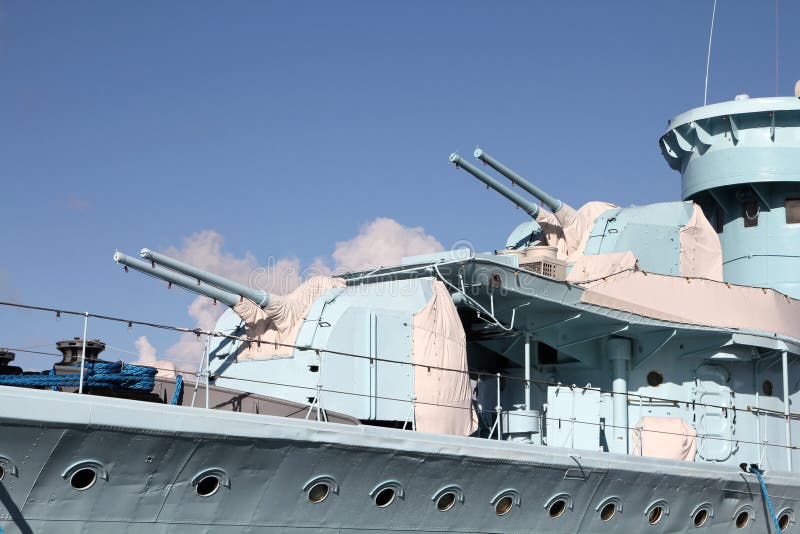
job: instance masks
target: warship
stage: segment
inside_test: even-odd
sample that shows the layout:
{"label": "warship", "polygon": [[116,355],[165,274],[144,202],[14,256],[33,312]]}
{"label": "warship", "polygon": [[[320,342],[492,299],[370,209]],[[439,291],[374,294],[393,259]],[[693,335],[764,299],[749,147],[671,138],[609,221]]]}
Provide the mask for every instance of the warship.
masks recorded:
{"label": "warship", "polygon": [[[794,97],[748,98],[706,105],[673,117],[658,142],[667,164],[681,174],[682,200],[626,208],[598,201],[575,208],[543,191],[481,148],[470,159],[453,153],[450,162],[512,202],[526,214],[499,250],[482,253],[463,248],[404,258],[400,265],[308,279],[290,294],[278,295],[224,278],[146,248],[135,258],[117,251],[115,262],[228,306],[213,330],[194,330],[206,343],[199,372],[174,376],[149,367],[102,360],[103,343],[84,336],[58,344],[64,359],[43,373],[21,372],[9,350],[0,354],[0,533],[51,533],[484,532],[523,533],[626,532],[796,532],[800,509],[798,436],[800,382],[800,90]],[[120,321],[127,320],[46,308],[34,309]]]}

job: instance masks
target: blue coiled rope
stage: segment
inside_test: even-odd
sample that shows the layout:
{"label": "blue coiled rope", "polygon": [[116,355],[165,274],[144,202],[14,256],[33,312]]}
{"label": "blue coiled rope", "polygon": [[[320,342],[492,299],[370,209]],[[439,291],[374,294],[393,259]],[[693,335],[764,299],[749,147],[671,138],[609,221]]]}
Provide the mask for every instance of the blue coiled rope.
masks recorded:
{"label": "blue coiled rope", "polygon": [[[157,370],[153,368],[116,362],[86,362],[84,369],[84,386],[89,387],[95,387],[132,390],[151,392],[155,385],[155,377]],[[0,385],[31,387],[79,387],[80,373],[57,375],[52,372],[46,375],[0,375]],[[79,363],[72,366],[79,367]]]}
{"label": "blue coiled rope", "polygon": [[179,404],[182,396],[183,388],[183,380],[182,375],[177,375],[175,385],[175,389],[174,393],[170,402],[171,405],[175,405]]}
{"label": "blue coiled rope", "polygon": [[777,532],[778,533],[782,532],[775,512],[767,491],[767,487],[763,478],[763,471],[751,465],[748,470],[757,476],[758,478],[763,496]]}

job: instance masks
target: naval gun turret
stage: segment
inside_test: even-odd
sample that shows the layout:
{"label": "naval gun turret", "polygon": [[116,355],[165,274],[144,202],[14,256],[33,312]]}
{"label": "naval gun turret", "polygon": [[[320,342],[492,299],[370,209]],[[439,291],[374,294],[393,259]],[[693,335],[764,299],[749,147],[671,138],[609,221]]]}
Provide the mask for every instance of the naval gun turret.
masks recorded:
{"label": "naval gun turret", "polygon": [[606,202],[590,201],[576,209],[528,181],[518,173],[480,148],[473,153],[476,158],[537,199],[553,213],[542,210],[529,200],[455,154],[450,155],[450,160],[519,206],[535,220],[521,223],[507,239],[506,252],[521,253],[520,264],[536,265],[535,259],[545,252],[544,246],[552,247],[557,262],[563,262],[566,270],[560,272],[569,272],[577,263],[578,267],[571,279],[576,281],[607,274],[611,271],[638,267],[649,272],[672,275],[697,276],[716,280],[721,278],[719,242],[702,211],[691,200],[622,208]]}
{"label": "naval gun turret", "polygon": [[548,235],[553,239],[556,232],[564,245],[567,243],[564,232],[560,228],[564,224],[574,223],[576,213],[574,209],[530,183],[521,176],[480,149],[475,149],[474,156],[510,179],[513,185],[518,184],[526,191],[534,195],[556,214],[559,228],[547,232],[540,222],[549,227],[548,218],[536,204],[497,180],[487,173],[462,158],[456,153],[450,154],[450,162],[463,169],[511,201],[529,215],[533,219],[520,224],[509,234],[503,253],[517,255],[519,265],[541,274],[547,273],[551,276],[562,279],[566,276],[566,261],[556,258],[558,246],[549,246]]}
{"label": "naval gun turret", "polygon": [[[116,252],[113,259],[120,264],[230,306],[219,319],[213,331],[227,337],[212,335],[209,340],[209,366],[215,385],[309,404],[319,414],[329,410],[367,421],[378,421],[385,426],[408,426],[430,431],[467,436],[475,430],[462,324],[451,297],[443,283],[430,276],[406,279],[389,278],[361,286],[348,286],[341,277],[313,276],[288,295],[278,295],[242,284],[145,248],[139,253],[140,259]],[[435,369],[443,360],[448,362],[447,368]],[[445,395],[448,402],[443,404],[440,395]]]}

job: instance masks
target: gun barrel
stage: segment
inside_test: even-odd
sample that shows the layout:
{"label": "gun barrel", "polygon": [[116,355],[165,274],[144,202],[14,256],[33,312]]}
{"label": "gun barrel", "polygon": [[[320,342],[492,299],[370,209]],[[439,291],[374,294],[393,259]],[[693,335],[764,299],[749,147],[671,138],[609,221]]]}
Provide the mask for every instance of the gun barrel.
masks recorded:
{"label": "gun barrel", "polygon": [[138,254],[143,258],[164,266],[212,285],[231,293],[245,297],[262,307],[266,306],[269,302],[270,298],[270,294],[263,290],[258,290],[214,274],[200,269],[165,255],[151,251],[150,249],[144,248]]}
{"label": "gun barrel", "polygon": [[535,219],[539,212],[539,207],[535,204],[493,178],[467,161],[463,160],[457,153],[452,153],[449,160],[458,167],[461,167],[493,189],[513,202],[521,208],[532,217]]}
{"label": "gun barrel", "polygon": [[192,292],[200,294],[216,300],[232,307],[240,301],[240,297],[234,294],[212,286],[206,285],[198,285],[198,279],[183,275],[172,270],[137,259],[118,252],[116,252],[113,257],[116,262],[146,274],[156,277],[186,289]]}
{"label": "gun barrel", "polygon": [[492,157],[480,148],[474,151],[474,157],[482,161],[518,185],[527,192],[535,196],[540,200],[554,213],[559,211],[563,205],[562,201],[548,194],[536,186],[529,182],[517,173]]}

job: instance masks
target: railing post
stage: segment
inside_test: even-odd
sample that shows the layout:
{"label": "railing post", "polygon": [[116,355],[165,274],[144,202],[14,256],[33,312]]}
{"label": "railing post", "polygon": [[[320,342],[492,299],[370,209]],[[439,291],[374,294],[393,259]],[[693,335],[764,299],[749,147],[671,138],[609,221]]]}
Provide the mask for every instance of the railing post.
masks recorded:
{"label": "railing post", "polygon": [[789,385],[788,368],[788,350],[782,350],[782,374],[783,396],[785,423],[785,438],[787,471],[792,472],[792,466],[791,430]]}
{"label": "railing post", "polygon": [[501,423],[502,416],[501,393],[501,374],[497,372],[496,376],[497,384],[497,403],[496,407],[497,419],[497,439],[502,441],[502,421]]}
{"label": "railing post", "polygon": [[524,363],[525,367],[524,371],[525,385],[525,410],[530,412],[531,408],[531,368],[530,335],[527,331],[524,335]]}
{"label": "railing post", "polygon": [[209,363],[210,341],[210,334],[206,332],[206,340],[204,353],[205,371],[205,382],[206,380],[205,389],[205,406],[207,410],[209,407],[209,388],[210,374]]}
{"label": "railing post", "polygon": [[88,323],[89,313],[84,311],[84,325],[82,343],[81,362],[80,369],[79,384],[79,388],[78,393],[81,394],[83,393],[84,378],[85,366],[86,344],[86,340],[88,328]]}

